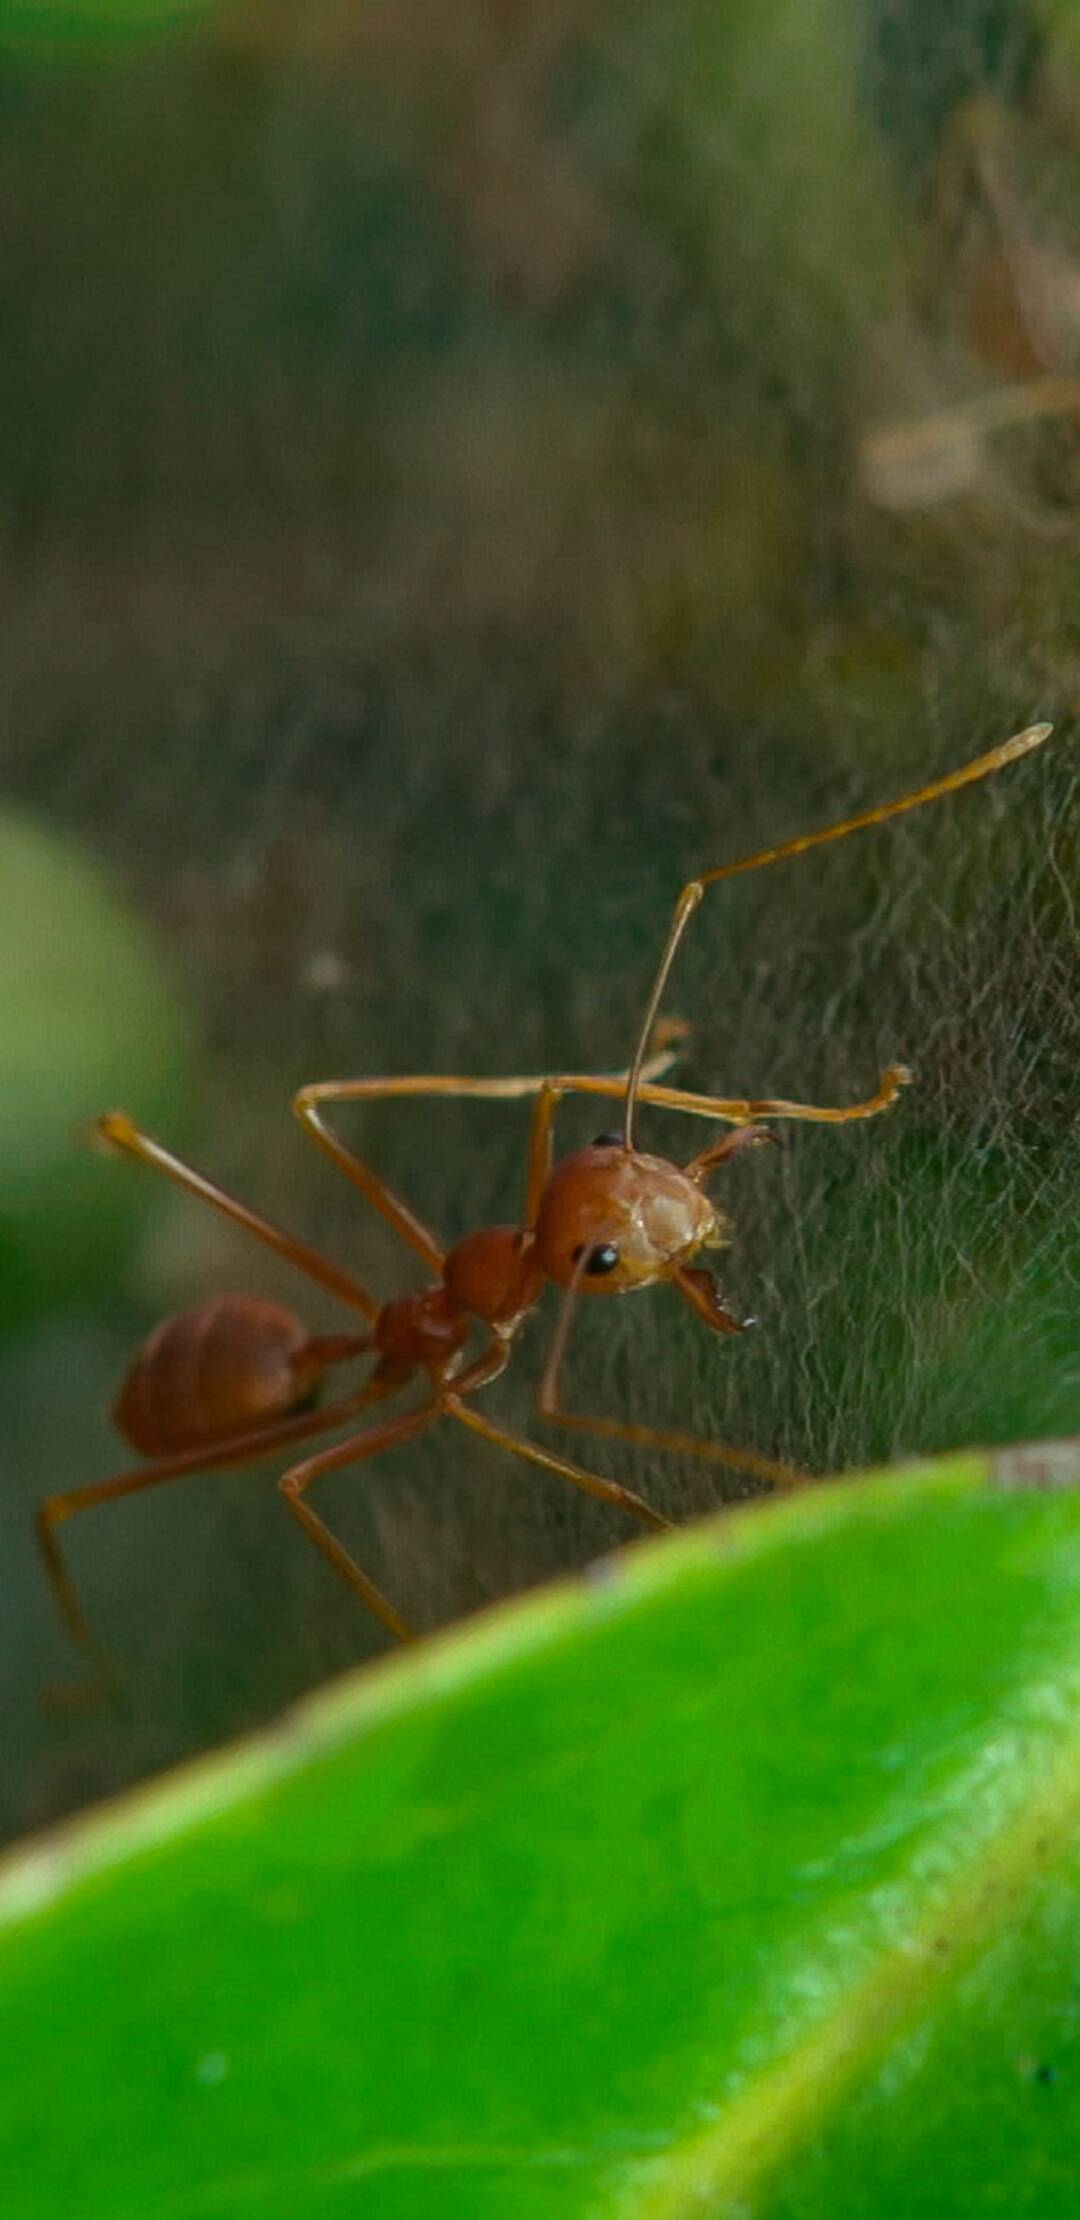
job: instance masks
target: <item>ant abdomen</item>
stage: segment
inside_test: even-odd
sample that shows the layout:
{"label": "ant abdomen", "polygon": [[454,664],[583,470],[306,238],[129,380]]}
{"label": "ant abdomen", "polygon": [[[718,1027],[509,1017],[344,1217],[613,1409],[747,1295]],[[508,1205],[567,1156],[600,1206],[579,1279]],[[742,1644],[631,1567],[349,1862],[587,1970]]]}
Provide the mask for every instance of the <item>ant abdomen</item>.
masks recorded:
{"label": "ant abdomen", "polygon": [[295,1314],[273,1301],[223,1294],[169,1317],[156,1327],[134,1357],[111,1413],[116,1424],[140,1453],[153,1457],[176,1454],[240,1434],[296,1408],[308,1398],[324,1368],[325,1358]]}

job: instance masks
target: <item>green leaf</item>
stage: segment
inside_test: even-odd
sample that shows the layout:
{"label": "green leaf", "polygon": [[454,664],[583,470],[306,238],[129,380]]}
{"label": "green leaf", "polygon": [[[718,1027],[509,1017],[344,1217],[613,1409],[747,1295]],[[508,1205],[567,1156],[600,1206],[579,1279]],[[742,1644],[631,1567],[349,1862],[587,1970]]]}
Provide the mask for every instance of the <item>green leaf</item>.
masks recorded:
{"label": "green leaf", "polygon": [[968,2213],[1058,2215],[1070,2208],[1080,2130],[1080,1492],[1080,1444],[951,1459],[755,1507],[624,1554],[585,1581],[545,1592],[330,1689],[263,1734],[17,1855],[1,1876],[2,2208],[41,2220],[356,2214],[386,2220],[571,2220]]}

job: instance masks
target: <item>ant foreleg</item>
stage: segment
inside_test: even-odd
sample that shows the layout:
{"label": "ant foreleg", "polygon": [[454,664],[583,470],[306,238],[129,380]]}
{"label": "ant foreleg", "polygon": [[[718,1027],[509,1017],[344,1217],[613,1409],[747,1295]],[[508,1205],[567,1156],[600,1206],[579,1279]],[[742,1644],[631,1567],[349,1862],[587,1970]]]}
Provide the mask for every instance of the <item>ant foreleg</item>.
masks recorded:
{"label": "ant foreleg", "polygon": [[[537,1395],[538,1412],[546,1422],[581,1432],[721,1464],[766,1481],[776,1489],[788,1490],[807,1484],[812,1477],[794,1467],[751,1451],[682,1431],[656,1428],[636,1422],[568,1411],[559,1400],[559,1378],[567,1347],[578,1289],[573,1281],[565,1294],[552,1344]],[[713,1291],[699,1289],[691,1277],[694,1267],[685,1267],[676,1275],[679,1291],[713,1330],[740,1333],[742,1326],[726,1312]]]}
{"label": "ant foreleg", "polygon": [[517,1456],[565,1479],[585,1493],[631,1515],[654,1528],[666,1530],[673,1524],[638,1495],[616,1483],[568,1461],[498,1426],[455,1396],[448,1396],[443,1404],[447,1412],[485,1439]]}
{"label": "ant foreleg", "polygon": [[541,1408],[541,1415],[550,1423],[572,1430],[722,1465],[770,1483],[773,1488],[787,1492],[813,1483],[813,1476],[791,1466],[730,1444],[678,1430],[657,1428],[637,1423],[568,1411],[560,1405]]}
{"label": "ant foreleg", "polygon": [[[907,1066],[896,1064],[888,1066],[872,1095],[864,1101],[840,1107],[827,1107],[780,1099],[725,1098],[650,1082],[642,1083],[636,1098],[639,1102],[684,1114],[716,1119],[740,1126],[771,1117],[836,1124],[869,1119],[891,1108],[903,1087],[911,1083],[912,1075]],[[617,1080],[583,1075],[561,1075],[544,1083],[556,1099],[567,1094],[585,1094],[621,1098],[625,1090]],[[533,1125],[539,1120],[541,1107],[538,1103]]]}

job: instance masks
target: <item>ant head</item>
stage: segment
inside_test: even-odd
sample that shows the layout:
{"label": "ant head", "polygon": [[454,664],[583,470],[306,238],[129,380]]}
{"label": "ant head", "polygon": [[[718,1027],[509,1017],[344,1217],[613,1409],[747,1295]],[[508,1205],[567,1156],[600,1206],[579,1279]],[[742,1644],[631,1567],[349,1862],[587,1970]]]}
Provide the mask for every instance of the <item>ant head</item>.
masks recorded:
{"label": "ant head", "polygon": [[545,1275],[564,1288],[573,1282],[585,1293],[623,1293],[668,1277],[704,1245],[716,1245],[725,1237],[722,1221],[694,1178],[664,1159],[625,1150],[620,1136],[605,1134],[557,1164],[546,1186],[536,1227],[536,1255]]}

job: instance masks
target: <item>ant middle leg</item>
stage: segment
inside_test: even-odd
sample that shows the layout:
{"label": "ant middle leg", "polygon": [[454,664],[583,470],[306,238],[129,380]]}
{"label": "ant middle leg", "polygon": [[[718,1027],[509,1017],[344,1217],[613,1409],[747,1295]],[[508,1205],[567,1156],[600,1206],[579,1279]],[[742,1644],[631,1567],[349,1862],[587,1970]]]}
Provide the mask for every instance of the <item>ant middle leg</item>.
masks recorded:
{"label": "ant middle leg", "polygon": [[312,1542],[371,1613],[400,1642],[410,1642],[417,1637],[388,1600],[304,1498],[314,1481],[330,1472],[365,1461],[426,1431],[440,1413],[441,1403],[437,1397],[419,1408],[320,1452],[288,1471],[279,1482],[280,1493]]}

